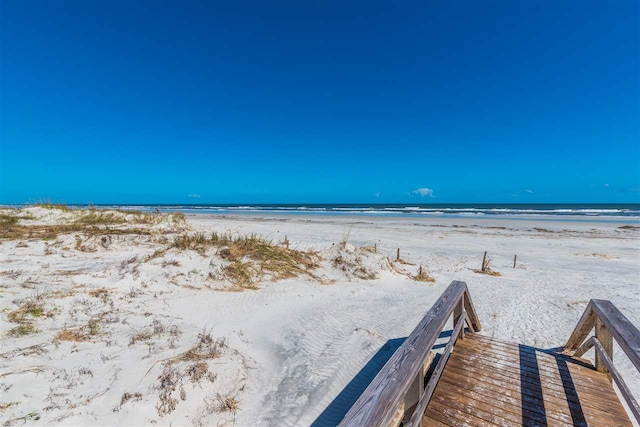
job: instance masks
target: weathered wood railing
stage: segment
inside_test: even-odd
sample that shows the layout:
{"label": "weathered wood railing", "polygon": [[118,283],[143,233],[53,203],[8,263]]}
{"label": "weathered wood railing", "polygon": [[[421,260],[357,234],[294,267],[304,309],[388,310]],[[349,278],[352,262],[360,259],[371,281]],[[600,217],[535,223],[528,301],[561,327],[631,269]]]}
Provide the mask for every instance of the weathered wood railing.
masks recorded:
{"label": "weathered wood railing", "polygon": [[[640,407],[627,386],[613,364],[613,340],[615,340],[636,368],[640,372],[640,331],[609,301],[592,299],[586,309],[566,344],[564,348],[565,352],[575,357],[580,357],[593,347],[595,351],[595,366],[598,371],[607,373],[617,386],[628,405],[635,418],[640,422]],[[595,327],[595,334],[587,339],[587,338]]]}
{"label": "weathered wood railing", "polygon": [[[456,341],[464,337],[464,324],[468,325],[471,332],[478,332],[481,327],[465,282],[453,281],[405,341],[384,366],[346,415],[339,426],[371,426],[396,426],[403,422],[405,426],[418,426],[420,422]],[[453,313],[454,328],[447,344],[426,384],[424,380],[434,358],[432,348]]]}

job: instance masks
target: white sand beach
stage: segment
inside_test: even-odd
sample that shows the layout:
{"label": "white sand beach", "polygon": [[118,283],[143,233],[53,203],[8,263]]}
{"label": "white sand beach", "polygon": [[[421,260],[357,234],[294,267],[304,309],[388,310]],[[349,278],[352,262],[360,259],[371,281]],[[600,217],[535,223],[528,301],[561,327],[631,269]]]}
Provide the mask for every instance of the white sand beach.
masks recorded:
{"label": "white sand beach", "polygon": [[[618,217],[616,221],[536,218],[518,219],[441,218],[287,215],[162,215],[30,207],[19,210],[2,209],[3,235],[0,244],[0,419],[3,425],[183,425],[296,426],[337,424],[372,378],[452,280],[466,281],[483,326],[482,334],[546,349],[563,346],[591,298],[611,300],[635,325],[640,326],[640,219]],[[640,376],[617,347],[613,358],[635,396],[640,398]],[[476,274],[486,250],[498,275]],[[434,282],[416,280],[420,267]]]}

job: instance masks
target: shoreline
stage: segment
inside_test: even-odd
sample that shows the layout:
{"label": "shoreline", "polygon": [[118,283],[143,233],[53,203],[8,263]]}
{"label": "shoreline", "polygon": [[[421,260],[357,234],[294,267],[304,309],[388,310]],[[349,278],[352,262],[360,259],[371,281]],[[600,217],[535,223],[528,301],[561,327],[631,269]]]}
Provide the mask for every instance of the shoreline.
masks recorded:
{"label": "shoreline", "polygon": [[324,223],[328,222],[359,223],[395,222],[403,224],[412,224],[430,226],[449,226],[458,225],[483,227],[490,226],[501,226],[504,220],[508,224],[549,223],[585,225],[586,224],[602,225],[610,224],[614,226],[627,225],[640,228],[640,216],[634,217],[600,216],[596,217],[549,215],[534,216],[530,215],[494,215],[461,216],[451,215],[433,216],[405,214],[401,215],[359,215],[315,213],[270,213],[260,212],[216,213],[204,212],[200,213],[186,212],[185,216],[192,219],[205,218],[211,220],[218,218],[233,220],[248,220],[253,221],[263,219],[267,221],[295,221]]}

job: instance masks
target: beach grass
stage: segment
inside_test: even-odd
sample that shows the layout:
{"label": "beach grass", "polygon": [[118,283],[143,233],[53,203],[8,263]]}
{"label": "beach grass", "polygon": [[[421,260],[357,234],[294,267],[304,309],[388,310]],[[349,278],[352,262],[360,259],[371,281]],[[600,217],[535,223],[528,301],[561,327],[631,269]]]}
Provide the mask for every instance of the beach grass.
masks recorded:
{"label": "beach grass", "polygon": [[298,250],[277,244],[253,234],[248,236],[238,236],[226,233],[220,234],[214,232],[208,236],[202,233],[180,235],[175,238],[169,248],[195,251],[203,255],[211,248],[215,248],[218,255],[227,263],[223,269],[223,276],[230,281],[235,289],[255,289],[258,281],[267,276],[276,281],[296,277],[303,274],[314,277],[312,271],[318,267],[319,255],[315,252]]}

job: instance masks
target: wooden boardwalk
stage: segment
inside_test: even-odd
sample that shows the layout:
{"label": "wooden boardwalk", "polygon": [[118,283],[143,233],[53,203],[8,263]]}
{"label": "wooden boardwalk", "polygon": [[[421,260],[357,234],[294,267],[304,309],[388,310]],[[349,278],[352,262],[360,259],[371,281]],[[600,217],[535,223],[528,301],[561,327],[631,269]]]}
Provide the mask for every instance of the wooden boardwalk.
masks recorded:
{"label": "wooden boardwalk", "polygon": [[614,426],[632,426],[629,418],[613,389],[605,373],[597,372],[590,362],[522,345],[505,342],[475,334],[467,334],[464,339],[458,340],[444,370],[422,420],[422,426]]}
{"label": "wooden boardwalk", "polygon": [[[442,294],[353,405],[340,423],[339,427],[498,426],[586,426],[623,427],[632,426],[629,413],[640,423],[640,406],[613,363],[614,342],[640,372],[640,331],[609,301],[592,299],[563,348],[544,350],[525,345],[506,342],[480,335],[481,325],[465,282],[454,281]],[[592,348],[595,354],[594,364],[581,357]],[[435,346],[438,339],[448,337],[446,347]],[[627,405],[627,413],[613,387],[612,382]],[[445,327],[451,320],[453,329],[445,332]]]}

